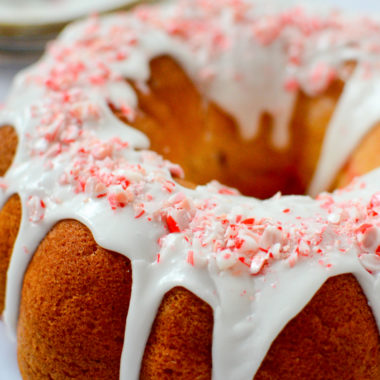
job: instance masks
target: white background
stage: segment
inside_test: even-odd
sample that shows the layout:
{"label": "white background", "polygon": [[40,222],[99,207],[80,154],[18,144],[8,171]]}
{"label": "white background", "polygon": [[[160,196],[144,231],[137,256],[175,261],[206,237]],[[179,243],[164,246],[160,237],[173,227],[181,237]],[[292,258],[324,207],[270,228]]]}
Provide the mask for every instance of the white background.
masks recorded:
{"label": "white background", "polygon": [[[2,322],[0,320],[0,380],[19,380],[20,376],[18,371],[16,362],[15,345],[10,343],[10,341],[6,336]],[[5,101],[7,92],[14,75],[26,64],[22,62],[12,62],[8,59],[3,58],[0,51],[0,105]],[[341,8],[348,8],[351,10],[364,11],[375,11],[380,13],[380,0],[308,0],[308,1],[320,4],[324,3],[337,5]],[[33,59],[29,59],[29,63],[33,62]],[[277,0],[280,1],[288,1],[286,0]]]}

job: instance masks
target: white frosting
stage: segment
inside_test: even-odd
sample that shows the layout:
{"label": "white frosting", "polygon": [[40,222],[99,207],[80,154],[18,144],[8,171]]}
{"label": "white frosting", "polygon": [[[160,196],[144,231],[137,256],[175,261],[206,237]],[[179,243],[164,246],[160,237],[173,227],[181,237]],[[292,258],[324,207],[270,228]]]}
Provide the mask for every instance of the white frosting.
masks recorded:
{"label": "white frosting", "polygon": [[[380,116],[372,108],[379,82],[376,75],[369,82],[360,73],[368,59],[377,56],[368,45],[374,25],[331,15],[310,19],[297,8],[265,17],[269,9],[236,2],[234,7],[202,1],[184,1],[158,8],[142,8],[129,15],[123,14],[90,20],[70,26],[39,63],[19,75],[0,118],[0,125],[13,124],[19,136],[18,150],[12,166],[0,183],[2,205],[13,193],[19,193],[22,204],[22,219],[8,272],[4,319],[10,331],[15,331],[23,276],[34,251],[49,230],[61,219],[77,219],[88,227],[99,245],[127,256],[132,262],[133,284],[121,364],[121,379],[137,379],[146,341],[163,295],[174,286],[183,286],[210,304],[214,312],[213,379],[252,379],[272,342],[290,319],[299,313],[328,278],[343,273],[353,273],[363,287],[378,323],[380,319],[379,282],[380,216],[380,169],[358,180],[344,191],[322,195],[316,200],[306,197],[275,197],[264,202],[237,195],[235,191],[214,183],[192,190],[186,189],[173,182],[172,173],[181,173],[179,168],[147,150],[148,140],[144,135],[120,122],[108,108],[110,102],[132,118],[137,102],[136,94],[123,78],[144,82],[149,78],[149,60],[167,53],[179,61],[207,98],[217,103],[234,116],[239,123],[243,137],[255,137],[257,120],[264,111],[274,114],[273,144],[279,148],[287,144],[287,128],[298,86],[312,94],[325,90],[335,71],[339,74],[347,59],[359,59],[357,71],[348,83],[328,131],[320,166],[334,164],[325,177],[317,171],[318,185],[327,186],[358,141]],[[356,91],[368,88],[357,117],[351,117]],[[339,134],[344,128],[349,147],[335,157]],[[360,132],[355,118],[360,119]],[[303,49],[295,49],[302,42]]]}

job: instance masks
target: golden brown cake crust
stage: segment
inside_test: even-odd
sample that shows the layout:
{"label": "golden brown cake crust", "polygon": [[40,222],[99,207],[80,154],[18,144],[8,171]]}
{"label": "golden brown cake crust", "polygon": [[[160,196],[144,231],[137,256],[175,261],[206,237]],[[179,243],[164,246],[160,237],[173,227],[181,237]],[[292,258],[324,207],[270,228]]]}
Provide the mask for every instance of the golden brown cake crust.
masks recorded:
{"label": "golden brown cake crust", "polygon": [[[380,378],[380,343],[377,326],[362,290],[354,277],[350,273],[329,279],[316,294],[307,306],[284,329],[273,343],[254,380],[284,379],[376,379]],[[199,363],[201,357],[211,359],[211,351],[206,356],[206,349],[211,350],[210,339],[212,326],[203,323],[212,321],[212,310],[202,301],[187,291],[176,288],[166,295],[158,312],[145,353],[141,374],[143,379],[211,379],[211,361],[204,362],[200,372]],[[194,347],[193,338],[188,339],[194,333],[198,344]],[[194,324],[189,322],[189,311]],[[194,332],[194,327],[201,330]],[[192,369],[187,367],[193,363]],[[200,356],[194,358],[194,353]]]}
{"label": "golden brown cake crust", "polygon": [[[271,120],[266,114],[262,117],[260,131],[255,139],[251,140],[242,139],[237,125],[231,116],[212,103],[205,100],[183,70],[172,58],[166,56],[153,59],[150,64],[151,76],[147,84],[149,91],[142,91],[138,85],[134,85],[139,100],[137,115],[131,124],[149,136],[151,148],[170,160],[181,165],[184,170],[186,179],[197,184],[204,184],[214,179],[224,184],[235,187],[246,194],[265,198],[272,195],[280,189],[285,193],[297,193],[305,191],[300,189],[295,168],[294,144],[283,150],[273,150],[271,139]],[[294,135],[292,126],[290,132]],[[121,114],[117,113],[122,120]]]}
{"label": "golden brown cake crust", "polygon": [[18,143],[18,139],[17,134],[13,127],[9,126],[0,126],[0,176],[4,176],[4,175],[10,166],[12,162],[15,155]]}
{"label": "golden brown cake crust", "polygon": [[380,167],[380,150],[379,146],[380,142],[380,123],[378,123],[372,129],[362,140],[355,150],[350,156],[344,168],[340,172],[335,182],[337,187],[342,187],[347,185],[351,182],[353,178]]}
{"label": "golden brown cake crust", "polygon": [[158,311],[146,348],[141,370],[141,379],[194,379],[201,380],[210,378],[212,365],[211,361],[213,314],[211,307],[186,289],[177,287],[168,292],[165,296]]}
{"label": "golden brown cake crust", "polygon": [[[147,83],[150,91],[142,91],[138,85],[134,85],[139,102],[136,120],[131,123],[149,137],[152,149],[158,152],[168,159],[181,165],[188,180],[198,184],[203,184],[215,179],[223,183],[237,188],[245,194],[262,198],[270,197],[279,190],[286,194],[305,193],[315,169],[326,129],[345,84],[337,80],[321,95],[314,97],[299,93],[290,127],[291,141],[287,148],[280,150],[274,148],[271,141],[272,121],[270,115],[263,114],[258,134],[253,140],[245,140],[241,138],[239,130],[233,118],[213,103],[205,100],[180,66],[170,57],[164,56],[153,59],[150,64],[151,77]],[[114,109],[118,116],[123,120],[123,115]]]}
{"label": "golden brown cake crust", "polygon": [[[0,313],[2,313],[4,306],[6,279],[6,275],[9,264],[12,251],[18,233],[21,217],[21,203],[18,195],[14,194],[5,204],[0,212]],[[13,161],[16,151],[18,143],[18,137],[13,127],[9,126],[0,126],[0,176],[4,176]]]}
{"label": "golden brown cake crust", "polygon": [[23,287],[18,328],[18,360],[23,379],[65,379],[69,378],[86,379],[114,379],[118,377],[121,352],[123,344],[125,321],[130,297],[132,277],[130,261],[123,256],[106,250],[97,245],[88,229],[78,222],[70,220],[58,223],[45,238],[38,248],[25,275]]}
{"label": "golden brown cake crust", "polygon": [[301,379],[322,379],[326,380],[347,379],[380,379],[380,343],[377,326],[362,290],[353,275],[347,274],[329,279],[322,287],[300,314],[289,323],[273,343],[254,380]]}
{"label": "golden brown cake crust", "polygon": [[1,314],[4,308],[7,272],[13,248],[18,232],[21,219],[21,203],[18,195],[13,195],[6,203],[0,212],[0,312]]}

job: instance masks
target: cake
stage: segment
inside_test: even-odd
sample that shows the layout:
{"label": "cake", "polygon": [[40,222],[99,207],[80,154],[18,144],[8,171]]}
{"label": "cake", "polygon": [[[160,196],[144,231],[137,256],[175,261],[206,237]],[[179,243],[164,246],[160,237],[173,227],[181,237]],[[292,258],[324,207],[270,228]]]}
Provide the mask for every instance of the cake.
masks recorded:
{"label": "cake", "polygon": [[[380,379],[379,303],[380,235],[380,163],[379,159],[380,79],[378,34],[380,25],[375,19],[273,2],[187,0],[135,8],[132,12],[92,18],[69,26],[36,65],[19,74],[0,116],[0,184],[2,208],[0,214],[0,287],[4,322],[17,340],[19,368],[24,379],[118,379],[298,379]],[[278,192],[300,194],[306,191],[315,197],[282,194]]]}

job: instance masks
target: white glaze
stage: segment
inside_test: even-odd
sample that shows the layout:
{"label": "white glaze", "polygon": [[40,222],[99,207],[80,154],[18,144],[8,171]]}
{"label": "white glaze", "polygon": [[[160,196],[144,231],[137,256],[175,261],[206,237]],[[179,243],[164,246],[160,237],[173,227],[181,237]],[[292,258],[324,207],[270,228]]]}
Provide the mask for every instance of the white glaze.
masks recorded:
{"label": "white glaze", "polygon": [[[149,77],[149,60],[155,56],[169,54],[179,61],[207,98],[216,102],[233,115],[240,123],[242,135],[248,138],[254,136],[258,118],[263,111],[273,112],[276,123],[272,140],[280,148],[287,143],[287,127],[296,93],[286,91],[284,85],[290,74],[304,90],[312,94],[318,92],[323,76],[317,81],[308,80],[317,64],[322,63],[339,71],[347,58],[359,58],[358,71],[349,81],[331,125],[320,163],[321,167],[332,162],[331,146],[335,146],[346,115],[351,114],[355,92],[370,84],[360,75],[361,63],[369,60],[367,39],[373,29],[362,27],[360,40],[355,34],[339,34],[340,49],[327,43],[325,31],[317,33],[303,51],[306,63],[296,68],[286,64],[288,57],[283,47],[301,36],[291,28],[284,31],[284,38],[271,39],[276,32],[272,22],[263,25],[255,23],[256,14],[245,8],[220,8],[223,4],[210,6],[214,19],[196,2],[162,6],[158,15],[145,10],[136,11],[139,17],[120,15],[90,20],[69,27],[38,64],[18,76],[5,108],[0,115],[0,124],[14,124],[19,136],[19,145],[14,163],[2,181],[1,204],[17,192],[22,200],[23,215],[8,274],[5,320],[10,330],[15,332],[23,274],[38,244],[57,221],[68,218],[78,220],[88,226],[98,244],[105,248],[122,253],[131,259],[134,279],[121,364],[121,379],[136,379],[150,328],[163,295],[174,286],[184,286],[210,304],[214,311],[213,379],[252,379],[273,340],[281,330],[308,302],[328,277],[343,273],[354,272],[370,301],[376,320],[380,322],[379,282],[380,260],[375,252],[380,242],[380,221],[378,216],[369,215],[369,207],[380,208],[380,169],[362,178],[346,190],[330,195],[321,195],[317,201],[307,197],[276,197],[263,202],[235,195],[222,195],[234,192],[214,183],[191,191],[173,183],[171,173],[179,169],[147,150],[137,151],[133,148],[148,148],[148,141],[141,133],[125,126],[110,111],[106,102],[111,102],[132,116],[136,103],[136,96],[123,78],[131,78],[144,83]],[[348,125],[349,148],[336,158],[332,170],[317,180],[326,187],[360,138],[380,116],[367,111],[375,100],[379,80],[376,75],[371,80],[372,95],[363,100],[362,129],[358,132],[354,121]],[[130,181],[126,189],[114,182],[106,188],[100,178],[115,173]],[[201,23],[188,35],[176,21],[184,15]],[[354,231],[370,222],[372,229],[359,234]],[[170,231],[170,220],[174,220],[179,232]],[[255,217],[251,228],[241,221]],[[97,176],[90,175],[88,168],[99,168]],[[353,51],[348,45],[354,40],[360,46]],[[279,65],[273,70],[264,70],[274,62]],[[248,19],[234,23],[243,13]],[[257,10],[261,20],[267,10]],[[128,147],[123,146],[120,139],[129,143]],[[345,18],[341,24],[352,25]],[[295,240],[284,239],[287,233]],[[120,199],[127,207],[120,207]]]}
{"label": "white glaze", "polygon": [[[372,72],[367,80],[362,80],[365,75],[363,67],[358,66],[347,84],[327,130],[318,165],[309,189],[310,194],[315,195],[324,189],[329,188],[332,180],[335,176],[338,169],[344,165],[351,152],[355,149],[360,139],[364,137],[371,127],[375,126],[380,121],[380,108],[377,106],[380,98],[380,72],[376,70]],[[343,135],[344,137],[344,144],[339,143]]]}

